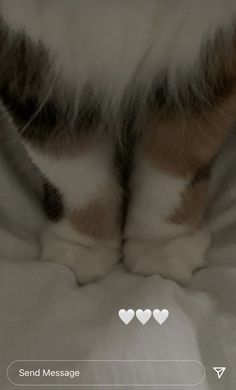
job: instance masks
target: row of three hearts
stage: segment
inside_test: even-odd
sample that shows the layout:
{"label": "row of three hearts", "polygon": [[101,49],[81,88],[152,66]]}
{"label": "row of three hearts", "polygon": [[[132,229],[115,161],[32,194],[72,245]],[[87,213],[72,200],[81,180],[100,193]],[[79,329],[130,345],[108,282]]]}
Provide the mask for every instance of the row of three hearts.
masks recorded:
{"label": "row of three hearts", "polygon": [[156,309],[152,311],[149,309],[144,310],[140,309],[136,310],[136,312],[132,309],[124,310],[126,309],[120,309],[118,313],[119,316],[122,321],[125,325],[128,325],[133,319],[135,315],[138,320],[144,325],[149,321],[152,316],[153,316],[156,321],[161,325],[166,321],[169,316],[169,312],[166,308],[162,310]]}

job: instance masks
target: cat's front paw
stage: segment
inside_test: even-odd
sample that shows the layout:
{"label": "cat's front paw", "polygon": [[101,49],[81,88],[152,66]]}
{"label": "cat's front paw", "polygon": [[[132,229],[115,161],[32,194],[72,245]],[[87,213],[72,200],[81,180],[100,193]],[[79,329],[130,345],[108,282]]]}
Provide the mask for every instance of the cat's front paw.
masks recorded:
{"label": "cat's front paw", "polygon": [[118,262],[119,262],[121,257],[119,245],[114,243],[98,242],[92,242],[94,241],[83,237],[77,236],[77,232],[70,233],[70,229],[59,224],[50,224],[43,234],[41,241],[42,245],[41,256],[42,261],[57,262],[66,266],[73,271],[79,284],[86,284],[100,278],[112,270],[113,266]]}
{"label": "cat's front paw", "polygon": [[210,233],[205,229],[203,229],[191,234],[180,236],[168,241],[161,243],[157,241],[143,241],[127,240],[124,247],[124,261],[127,267],[131,272],[144,275],[160,274],[162,277],[174,280],[182,284],[188,284],[194,271],[204,266],[205,253],[210,244]]}

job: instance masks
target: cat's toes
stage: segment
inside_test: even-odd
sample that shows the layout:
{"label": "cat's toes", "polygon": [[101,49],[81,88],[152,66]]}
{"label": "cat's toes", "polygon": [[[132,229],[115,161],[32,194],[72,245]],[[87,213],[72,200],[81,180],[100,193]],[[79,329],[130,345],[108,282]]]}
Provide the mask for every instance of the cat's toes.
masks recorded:
{"label": "cat's toes", "polygon": [[73,271],[79,284],[86,284],[100,278],[112,270],[113,266],[120,261],[121,256],[120,253],[120,249],[118,244],[106,243],[99,242],[95,243],[89,240],[84,242],[75,241],[74,236],[70,237],[63,237],[55,230],[52,224],[44,233],[41,240],[42,244],[41,257],[42,261],[57,262],[66,266]]}
{"label": "cat's toes", "polygon": [[174,239],[160,243],[156,241],[143,241],[127,240],[124,247],[124,262],[129,270],[134,273],[145,275],[159,274],[165,278],[171,279],[183,284],[188,284],[194,271],[204,266],[205,253],[210,244],[210,235],[208,231],[203,229],[188,235],[180,236]]}

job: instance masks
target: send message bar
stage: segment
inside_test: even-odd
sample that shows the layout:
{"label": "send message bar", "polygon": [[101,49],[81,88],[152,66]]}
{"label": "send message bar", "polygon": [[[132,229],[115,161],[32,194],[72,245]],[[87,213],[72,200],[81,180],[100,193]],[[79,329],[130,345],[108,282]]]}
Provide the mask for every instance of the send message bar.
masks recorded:
{"label": "send message bar", "polygon": [[26,360],[22,361],[18,360],[9,364],[7,371],[7,376],[9,381],[16,386],[62,386],[87,387],[138,387],[176,386],[196,386],[201,384],[205,377],[205,368],[200,362],[192,360]]}

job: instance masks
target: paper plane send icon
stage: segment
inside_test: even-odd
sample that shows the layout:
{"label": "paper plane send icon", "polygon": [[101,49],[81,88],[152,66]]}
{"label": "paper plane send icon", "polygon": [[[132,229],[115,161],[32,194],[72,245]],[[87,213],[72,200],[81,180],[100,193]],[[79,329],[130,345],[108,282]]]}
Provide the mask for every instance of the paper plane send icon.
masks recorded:
{"label": "paper plane send icon", "polygon": [[224,373],[226,369],[226,367],[213,367],[213,369],[216,373],[218,377],[218,379],[222,379],[221,378]]}

